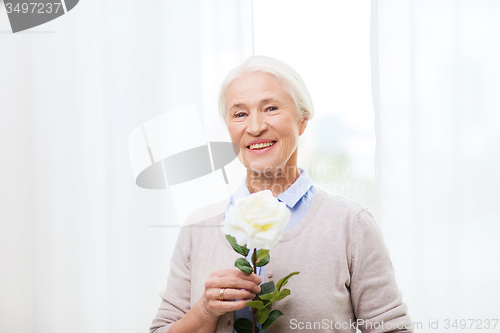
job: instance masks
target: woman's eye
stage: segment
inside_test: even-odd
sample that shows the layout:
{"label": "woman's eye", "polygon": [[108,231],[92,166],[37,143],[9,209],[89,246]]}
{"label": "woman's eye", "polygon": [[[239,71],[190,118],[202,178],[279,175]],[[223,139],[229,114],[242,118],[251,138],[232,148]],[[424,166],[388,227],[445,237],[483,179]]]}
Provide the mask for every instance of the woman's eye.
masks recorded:
{"label": "woman's eye", "polygon": [[273,111],[277,110],[277,107],[271,106],[269,107],[268,108],[267,106],[266,111]]}
{"label": "woman's eye", "polygon": [[237,118],[241,118],[245,116],[245,114],[243,113],[239,113],[235,114],[236,119]]}

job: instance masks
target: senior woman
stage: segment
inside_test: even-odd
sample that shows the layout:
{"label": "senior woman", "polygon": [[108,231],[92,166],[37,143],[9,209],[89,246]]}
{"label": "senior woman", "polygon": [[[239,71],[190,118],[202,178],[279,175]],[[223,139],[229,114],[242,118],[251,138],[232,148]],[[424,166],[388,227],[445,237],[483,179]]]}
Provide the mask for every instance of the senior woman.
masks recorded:
{"label": "senior woman", "polygon": [[[159,310],[153,321],[150,333],[199,332],[233,332],[233,322],[240,317],[251,318],[251,312],[244,304],[259,292],[261,283],[284,277],[292,271],[301,271],[287,283],[292,292],[290,296],[273,304],[284,313],[267,331],[271,332],[355,332],[357,327],[363,332],[412,332],[411,322],[396,283],[392,265],[380,231],[369,211],[359,203],[337,195],[332,195],[313,184],[307,172],[297,166],[298,142],[313,114],[311,97],[300,75],[285,63],[268,57],[254,56],[228,74],[220,90],[219,111],[227,126],[232,142],[240,147],[239,159],[247,169],[246,179],[226,202],[201,209],[181,230],[175,248],[166,290],[160,294],[162,299]],[[239,199],[263,190],[269,190],[291,210],[291,217],[283,238],[270,252],[271,262],[255,274],[244,273],[234,267],[234,262],[239,256],[230,246],[220,228],[226,211]]]}

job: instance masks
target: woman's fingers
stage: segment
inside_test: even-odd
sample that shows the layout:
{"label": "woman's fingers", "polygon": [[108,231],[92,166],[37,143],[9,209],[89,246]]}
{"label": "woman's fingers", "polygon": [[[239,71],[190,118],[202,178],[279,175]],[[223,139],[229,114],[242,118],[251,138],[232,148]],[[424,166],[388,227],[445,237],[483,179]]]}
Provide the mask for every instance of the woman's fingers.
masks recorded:
{"label": "woman's fingers", "polygon": [[217,288],[225,288],[240,289],[244,289],[256,294],[260,292],[261,288],[257,283],[243,279],[241,279],[234,277],[221,277],[214,281],[214,283],[212,287]]}
{"label": "woman's fingers", "polygon": [[219,302],[219,305],[223,312],[224,313],[232,311],[236,311],[242,309],[246,307],[246,302],[247,304],[248,300],[239,300],[237,301],[223,302]]}
{"label": "woman's fingers", "polygon": [[[203,302],[205,310],[214,316],[219,316],[227,312],[239,310],[245,307],[248,301],[254,299],[261,289],[259,285],[262,281],[262,278],[254,273],[250,274],[242,272],[238,270],[233,269],[231,270],[221,270],[213,271],[210,277],[205,283],[205,292],[203,296]],[[221,292],[223,289],[223,301],[221,298]]]}
{"label": "woman's fingers", "polygon": [[233,276],[239,278],[251,281],[258,284],[262,283],[262,278],[258,275],[254,273],[249,274],[236,269],[229,269],[227,270],[220,270],[212,271],[211,277],[229,277]]}
{"label": "woman's fingers", "polygon": [[216,288],[223,289],[221,288],[241,289],[245,289],[251,292],[256,294],[260,292],[260,288],[259,284],[262,279],[258,276],[243,276],[232,274],[224,276],[215,275],[210,277],[205,284],[205,289]]}
{"label": "woman's fingers", "polygon": [[228,312],[236,311],[245,308],[248,300],[229,301],[209,300],[206,304],[206,308],[207,312],[212,314],[215,316],[220,316]]}
{"label": "woman's fingers", "polygon": [[[243,297],[243,299],[237,300],[232,300],[226,299],[223,301],[220,300],[220,290],[215,292],[217,296],[209,295],[207,294],[213,294],[209,291],[206,292],[203,301],[206,312],[216,317],[220,316],[228,312],[232,311],[236,311],[241,309],[245,307],[247,302],[254,298]],[[229,295],[233,295],[230,297],[237,297],[234,295],[239,295],[239,290],[236,290],[230,294],[226,288],[224,291],[224,297],[229,297]],[[240,295],[253,295],[247,291],[246,291]]]}
{"label": "woman's fingers", "polygon": [[256,294],[243,289],[243,290],[228,288],[221,289],[217,288],[213,288],[209,291],[210,295],[209,297],[215,299],[219,299],[220,301],[220,293],[222,289],[223,291],[223,300],[226,301],[230,301],[238,299],[249,300],[253,300],[256,296]]}

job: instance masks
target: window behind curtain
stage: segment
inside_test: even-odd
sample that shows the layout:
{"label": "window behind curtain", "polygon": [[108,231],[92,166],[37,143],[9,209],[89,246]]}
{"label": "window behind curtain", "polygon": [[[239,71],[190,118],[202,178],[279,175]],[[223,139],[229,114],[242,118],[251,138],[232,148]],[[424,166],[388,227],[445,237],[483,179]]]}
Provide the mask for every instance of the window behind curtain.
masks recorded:
{"label": "window behind curtain", "polygon": [[374,113],[372,104],[369,47],[370,1],[350,1],[324,0],[306,1],[272,0],[254,0],[254,51],[256,55],[264,55],[274,57],[288,63],[298,71],[305,81],[312,95],[315,111],[315,115],[301,139],[299,150],[299,165],[307,170],[315,183],[332,193],[340,194],[356,200],[375,210],[375,172],[374,168],[375,146]]}

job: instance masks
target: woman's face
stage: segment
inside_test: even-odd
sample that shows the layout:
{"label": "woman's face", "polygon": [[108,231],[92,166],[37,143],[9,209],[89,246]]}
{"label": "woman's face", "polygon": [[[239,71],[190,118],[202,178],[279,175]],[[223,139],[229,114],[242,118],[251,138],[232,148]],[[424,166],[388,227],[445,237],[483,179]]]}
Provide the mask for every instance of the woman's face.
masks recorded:
{"label": "woman's face", "polygon": [[286,91],[284,85],[271,74],[258,72],[244,74],[232,82],[228,88],[226,95],[226,107],[228,128],[232,142],[240,147],[240,160],[246,168],[258,172],[273,172],[281,168],[296,167],[297,163],[297,150],[299,137],[305,130],[308,120],[299,116],[292,96]]}

